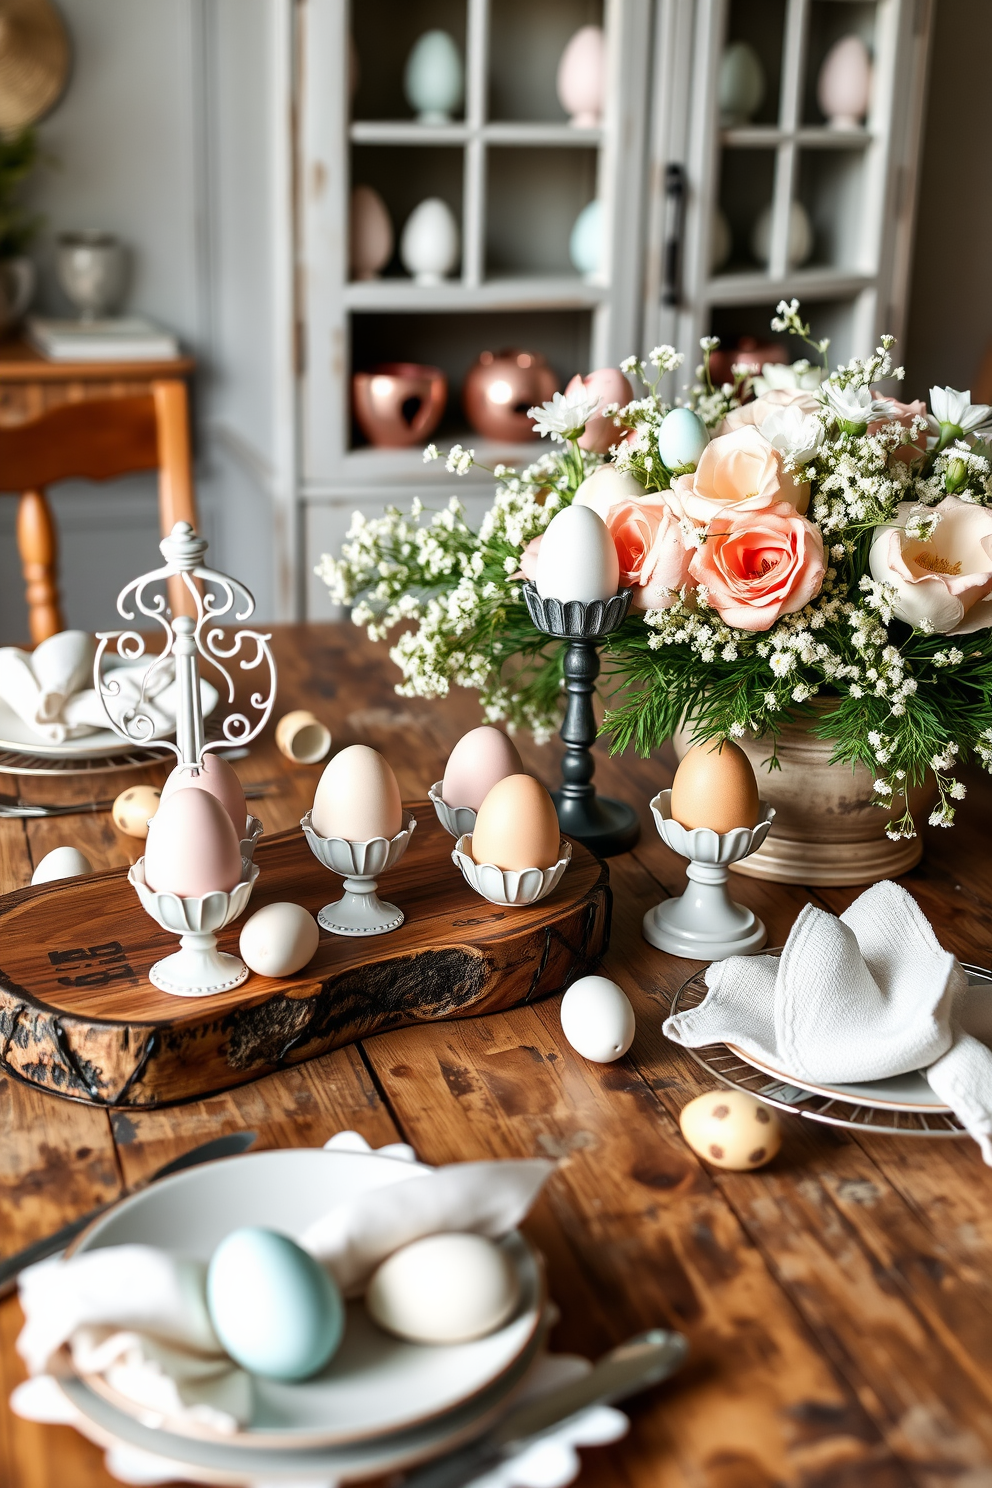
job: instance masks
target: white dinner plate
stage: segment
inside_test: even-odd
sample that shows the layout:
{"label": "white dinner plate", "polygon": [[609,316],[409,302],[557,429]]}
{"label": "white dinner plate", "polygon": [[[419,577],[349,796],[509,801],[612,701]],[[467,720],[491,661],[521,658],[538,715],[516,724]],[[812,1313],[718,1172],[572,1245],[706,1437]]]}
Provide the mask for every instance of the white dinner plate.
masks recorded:
{"label": "white dinner plate", "polygon": [[100,758],[119,753],[128,746],[125,740],[108,728],[57,744],[47,741],[13,711],[4,701],[0,698],[0,748],[50,758]]}
{"label": "white dinner plate", "polygon": [[[254,1410],[251,1426],[234,1436],[221,1436],[200,1423],[163,1418],[113,1392],[101,1377],[85,1383],[118,1411],[155,1428],[166,1425],[170,1433],[247,1449],[323,1447],[362,1442],[422,1426],[474,1399],[500,1379],[527,1350],[538,1329],[545,1302],[541,1266],[527,1242],[515,1231],[502,1242],[521,1280],[521,1303],[512,1319],[489,1336],[456,1345],[417,1345],[390,1336],[371,1322],[361,1302],[349,1303],[344,1341],[328,1366],[312,1379],[293,1384],[253,1376]],[[430,1171],[423,1166],[373,1154],[315,1149],[290,1149],[251,1154],[202,1165],[159,1182],[125,1200],[92,1226],[76,1248],[80,1251],[127,1243],[151,1244],[207,1262],[224,1235],[243,1225],[269,1226],[298,1240],[307,1227],[339,1202],[382,1185],[405,1181]]]}

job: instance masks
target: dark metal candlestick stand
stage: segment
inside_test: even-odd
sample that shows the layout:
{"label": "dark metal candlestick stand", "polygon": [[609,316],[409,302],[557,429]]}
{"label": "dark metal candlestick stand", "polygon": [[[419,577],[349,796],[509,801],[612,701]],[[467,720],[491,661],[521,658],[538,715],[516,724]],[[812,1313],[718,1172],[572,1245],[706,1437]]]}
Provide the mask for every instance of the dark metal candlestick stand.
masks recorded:
{"label": "dark metal candlestick stand", "polygon": [[600,667],[598,643],[621,625],[630,607],[632,591],[624,588],[608,600],[585,602],[541,598],[532,582],[524,583],[524,595],[533,624],[546,634],[567,640],[562,666],[568,698],[561,736],[567,750],[562,760],[563,785],[553,795],[562,831],[604,858],[629,850],[639,838],[639,821],[633,808],[626,803],[597,796],[592,780],[596,765],[590,749],[598,735],[592,700]]}

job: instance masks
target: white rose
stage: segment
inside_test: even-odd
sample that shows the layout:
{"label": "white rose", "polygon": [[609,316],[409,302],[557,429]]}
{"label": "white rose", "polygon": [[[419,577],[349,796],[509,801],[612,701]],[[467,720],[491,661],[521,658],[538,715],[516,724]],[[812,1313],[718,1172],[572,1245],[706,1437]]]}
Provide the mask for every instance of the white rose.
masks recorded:
{"label": "white rose", "polygon": [[935,531],[927,542],[908,536],[905,527],[914,508],[911,502],[900,503],[895,522],[876,528],[871,545],[869,564],[873,579],[893,586],[897,594],[894,615],[916,628],[927,628],[941,634],[966,634],[992,625],[992,511],[950,495],[929,513],[939,518]]}

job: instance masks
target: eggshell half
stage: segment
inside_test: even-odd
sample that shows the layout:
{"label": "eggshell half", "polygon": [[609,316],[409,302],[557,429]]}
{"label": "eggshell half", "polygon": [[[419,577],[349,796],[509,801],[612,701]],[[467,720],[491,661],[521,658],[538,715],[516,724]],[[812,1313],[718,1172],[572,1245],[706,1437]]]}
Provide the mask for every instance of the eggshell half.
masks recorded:
{"label": "eggshell half", "polygon": [[255,912],[245,923],[240,933],[239,946],[241,956],[252,971],[271,978],[291,975],[306,965],[316,952],[319,941],[319,928],[317,922],[302,906],[287,901],[267,905]]}
{"label": "eggshell half", "polygon": [[771,1160],[781,1148],[782,1134],[779,1117],[773,1109],[744,1092],[721,1089],[696,1097],[682,1109],[679,1119],[683,1137],[696,1154],[717,1167],[740,1171],[756,1168]]}
{"label": "eggshell half", "polygon": [[603,519],[591,507],[571,505],[557,514],[544,532],[538,554],[535,583],[541,598],[555,598],[562,602],[574,601],[589,602],[610,598],[619,588],[619,563],[615,545]]}
{"label": "eggshell half", "polygon": [[35,885],[89,874],[93,872],[92,866],[87,858],[76,847],[64,845],[52,850],[40,860],[31,877],[31,884]]}
{"label": "eggshell half", "polygon": [[530,775],[518,774],[509,776],[500,781],[488,792],[479,809],[472,837],[472,856],[477,863],[490,863],[503,870],[552,867],[559,859],[560,829],[554,803],[546,789]]}
{"label": "eggshell half", "polygon": [[403,816],[399,787],[390,765],[378,752],[365,745],[352,745],[334,756],[325,768],[317,785],[312,814],[313,829],[322,837],[339,837],[349,841],[367,841],[376,837],[391,839],[402,830]]}
{"label": "eggshell half", "polygon": [[168,799],[175,791],[185,788],[195,788],[208,792],[220,801],[229,815],[240,840],[245,835],[247,816],[247,806],[243,787],[236,772],[230,764],[213,753],[209,753],[204,756],[200,767],[196,770],[180,765],[171,772],[162,790],[162,801]]}
{"label": "eggshell half", "polygon": [[627,1052],[633,1040],[636,1028],[633,1010],[626,996],[618,985],[605,977],[593,975],[581,978],[569,987],[562,1000],[560,1014],[562,1030],[570,1045],[583,1057],[593,1062],[606,1063],[614,1061]]}
{"label": "eggshell half", "polygon": [[240,880],[242,872],[240,841],[229,814],[214,795],[203,789],[177,789],[167,800],[163,799],[149,827],[144,863],[145,881],[154,892],[174,893],[180,897],[200,897],[213,892],[230,892]]}
{"label": "eggshell half", "polygon": [[366,1293],[366,1307],[373,1320],[388,1332],[411,1341],[428,1344],[457,1343],[491,1334],[513,1314],[520,1297],[519,1280],[506,1254],[495,1242],[479,1234],[459,1233],[429,1235],[394,1252],[374,1273]]}
{"label": "eggshell half", "polygon": [[524,773],[520,757],[512,741],[499,729],[489,726],[482,726],[471,731],[460,739],[449,757],[443,778],[442,799],[451,807],[467,807],[477,812],[487,794],[497,782],[509,776]]}
{"label": "eggshell half", "polygon": [[731,741],[709,741],[690,748],[679,765],[672,785],[671,810],[673,818],[687,829],[707,827],[720,834],[742,827],[755,827],[759,813],[758,786],[752,766],[743,751]]}

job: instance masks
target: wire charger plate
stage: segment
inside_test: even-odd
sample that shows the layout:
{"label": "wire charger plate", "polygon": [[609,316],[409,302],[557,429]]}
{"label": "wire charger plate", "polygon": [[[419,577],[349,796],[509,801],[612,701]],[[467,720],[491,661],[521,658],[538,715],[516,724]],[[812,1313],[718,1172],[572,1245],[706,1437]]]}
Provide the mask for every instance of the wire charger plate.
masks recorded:
{"label": "wire charger plate", "polygon": [[[817,1094],[773,1078],[748,1063],[723,1042],[697,1048],[685,1048],[685,1052],[704,1070],[725,1085],[752,1095],[784,1112],[827,1125],[888,1136],[940,1137],[962,1137],[968,1134],[954,1115],[945,1111],[913,1112],[865,1104],[859,1105],[833,1097]],[[700,971],[690,978],[671,996],[669,1007],[670,1015],[697,1007],[706,996],[705,971]],[[965,971],[992,979],[989,969],[961,962]]]}
{"label": "wire charger plate", "polygon": [[43,756],[7,749],[0,750],[0,775],[46,776],[64,778],[70,776],[93,776],[128,770],[137,770],[175,758],[171,751],[153,747],[143,748],[127,747],[123,745],[119,753],[92,758]]}

